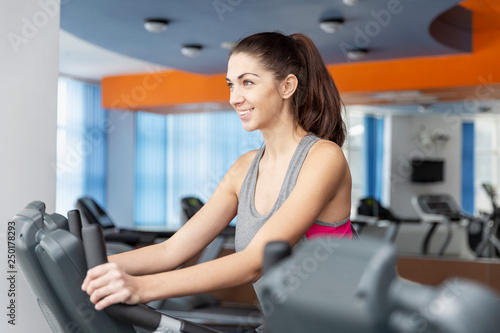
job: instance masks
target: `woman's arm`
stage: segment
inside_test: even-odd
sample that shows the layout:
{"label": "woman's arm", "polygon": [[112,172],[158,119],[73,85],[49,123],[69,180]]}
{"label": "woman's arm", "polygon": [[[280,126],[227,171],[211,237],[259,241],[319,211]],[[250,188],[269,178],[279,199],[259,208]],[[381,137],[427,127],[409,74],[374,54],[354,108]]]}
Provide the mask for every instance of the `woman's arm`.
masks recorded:
{"label": "woman's arm", "polygon": [[[278,240],[287,241],[292,247],[302,237],[328,203],[335,199],[339,189],[343,188],[347,176],[350,192],[350,177],[348,168],[341,150],[335,145],[320,143],[310,154],[303,166],[295,188],[282,206],[258,232],[244,251],[226,256],[206,263],[174,271],[145,276],[132,277],[100,266],[89,271],[89,275],[101,276],[84,285],[85,289],[91,296],[91,300],[100,309],[117,302],[134,303],[186,295],[222,289],[255,281],[260,277],[263,258],[264,248],[268,242]],[[350,210],[349,206],[346,211]]]}
{"label": "woman's arm", "polygon": [[109,261],[115,263],[127,273],[131,275],[144,275],[157,273],[175,269],[192,258],[205,248],[229,223],[236,216],[237,198],[231,192],[224,189],[218,189],[202,208],[183,226],[171,237],[167,240],[161,243],[149,246],[132,251],[119,254],[109,257]]}
{"label": "woman's arm", "polygon": [[256,151],[245,154],[236,161],[228,171],[206,204],[183,226],[171,237],[164,242],[132,251],[119,254],[109,257],[109,261],[116,264],[126,273],[133,276],[153,274],[175,269],[192,258],[204,249],[230,222],[236,214],[238,201],[235,188],[244,176]]}

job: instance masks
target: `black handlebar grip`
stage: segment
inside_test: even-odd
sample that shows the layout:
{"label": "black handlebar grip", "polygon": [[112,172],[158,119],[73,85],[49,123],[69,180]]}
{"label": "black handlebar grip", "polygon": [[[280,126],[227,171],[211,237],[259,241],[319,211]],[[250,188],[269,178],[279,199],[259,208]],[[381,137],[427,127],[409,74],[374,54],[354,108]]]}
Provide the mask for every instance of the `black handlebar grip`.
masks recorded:
{"label": "black handlebar grip", "polygon": [[81,232],[84,245],[84,250],[86,258],[88,270],[101,264],[107,263],[107,258],[105,244],[101,226],[96,224],[91,224],[84,227]]}
{"label": "black handlebar grip", "polygon": [[120,303],[109,306],[105,309],[106,313],[117,319],[130,324],[136,326],[140,327],[152,332],[156,330],[160,324],[161,318],[162,315],[154,310],[145,305],[141,304],[135,305],[129,305]]}
{"label": "black handlebar grip", "polygon": [[283,259],[291,255],[291,250],[290,246],[287,242],[283,241],[273,241],[266,244],[264,251],[264,256],[262,268],[262,272],[265,274],[270,268]]}
{"label": "black handlebar grip", "polygon": [[[161,320],[161,314],[144,305],[113,304],[104,310],[113,317],[132,325],[141,327],[151,331],[155,331],[159,325]],[[101,226],[96,224],[90,224],[82,228],[82,236],[84,245],[84,249],[88,268],[90,269],[101,264],[107,263],[106,249]]]}
{"label": "black handlebar grip", "polygon": [[80,213],[78,210],[70,210],[72,211],[68,211],[68,217],[69,231],[74,235],[81,240],[82,240],[82,231],[81,233],[82,227],[82,223]]}

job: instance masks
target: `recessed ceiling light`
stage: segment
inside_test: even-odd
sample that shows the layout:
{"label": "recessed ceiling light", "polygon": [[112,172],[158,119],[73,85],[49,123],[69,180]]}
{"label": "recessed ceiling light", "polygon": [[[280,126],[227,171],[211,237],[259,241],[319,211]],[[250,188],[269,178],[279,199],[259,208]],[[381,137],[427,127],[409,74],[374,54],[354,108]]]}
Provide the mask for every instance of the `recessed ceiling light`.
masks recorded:
{"label": "recessed ceiling light", "polygon": [[144,20],[144,26],[147,31],[153,33],[159,33],[164,31],[167,29],[169,21],[165,19],[155,18],[149,18]]}
{"label": "recessed ceiling light", "polygon": [[369,50],[363,49],[357,49],[355,50],[350,50],[349,52],[348,50],[346,55],[349,60],[355,60],[353,61],[359,60],[363,58],[367,55],[368,51]]}
{"label": "recessed ceiling light", "polygon": [[202,47],[201,45],[197,44],[186,44],[182,46],[181,51],[182,54],[188,57],[193,57],[197,56],[201,53]]}
{"label": "recessed ceiling light", "polygon": [[227,42],[222,42],[220,45],[220,46],[222,49],[231,50],[234,46],[237,43],[232,42],[229,42],[225,41]]}
{"label": "recessed ceiling light", "polygon": [[320,21],[319,25],[321,29],[325,32],[330,33],[334,33],[342,28],[344,23],[344,19],[340,18],[335,18],[331,19],[327,19]]}
{"label": "recessed ceiling light", "polygon": [[343,3],[346,5],[351,6],[355,5],[360,1],[358,0],[343,0]]}

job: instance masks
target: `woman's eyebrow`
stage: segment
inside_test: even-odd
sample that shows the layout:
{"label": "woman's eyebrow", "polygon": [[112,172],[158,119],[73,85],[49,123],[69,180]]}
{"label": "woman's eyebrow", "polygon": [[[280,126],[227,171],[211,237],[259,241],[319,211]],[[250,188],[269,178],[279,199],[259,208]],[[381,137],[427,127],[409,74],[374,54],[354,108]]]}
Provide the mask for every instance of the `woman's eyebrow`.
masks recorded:
{"label": "woman's eyebrow", "polygon": [[[246,73],[240,74],[237,78],[237,79],[241,79],[242,78],[246,75],[253,75],[258,77],[260,76],[254,73],[248,72],[244,72]],[[228,78],[226,78],[226,81],[232,81]]]}
{"label": "woman's eyebrow", "polygon": [[245,73],[244,73],[238,76],[237,78],[240,79],[246,75],[253,75],[258,77],[260,76],[254,73],[248,72],[247,72]]}

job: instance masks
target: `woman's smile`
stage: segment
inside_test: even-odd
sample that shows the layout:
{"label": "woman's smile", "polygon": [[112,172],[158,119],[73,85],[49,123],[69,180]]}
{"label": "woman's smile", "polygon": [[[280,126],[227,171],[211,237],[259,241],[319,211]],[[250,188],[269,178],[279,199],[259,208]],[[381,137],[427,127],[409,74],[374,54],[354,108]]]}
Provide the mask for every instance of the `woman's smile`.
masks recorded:
{"label": "woman's smile", "polygon": [[238,110],[238,113],[240,117],[240,119],[244,119],[248,118],[254,109],[255,108],[249,108],[251,109],[246,109]]}

